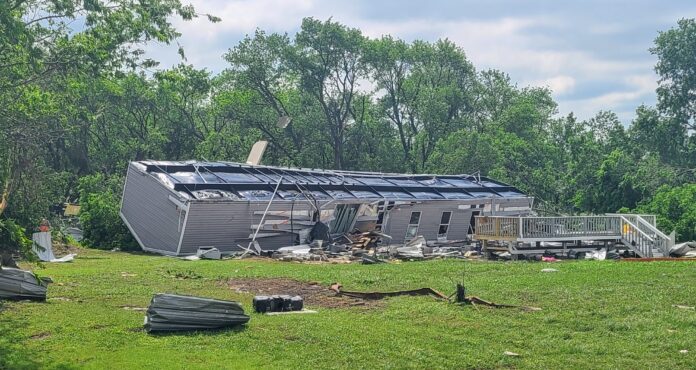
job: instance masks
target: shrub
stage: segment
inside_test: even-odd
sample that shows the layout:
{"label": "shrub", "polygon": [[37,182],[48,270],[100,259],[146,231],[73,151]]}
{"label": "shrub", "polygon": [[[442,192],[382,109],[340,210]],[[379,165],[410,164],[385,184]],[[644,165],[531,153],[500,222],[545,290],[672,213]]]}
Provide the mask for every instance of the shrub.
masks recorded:
{"label": "shrub", "polygon": [[108,178],[101,174],[96,174],[82,177],[79,182],[79,189],[81,210],[79,216],[83,231],[83,242],[86,246],[99,249],[108,249],[119,248],[123,250],[139,250],[138,246],[131,234],[119,216],[120,198],[123,178],[115,177]]}
{"label": "shrub", "polygon": [[27,260],[31,262],[37,262],[37,257],[31,248],[32,242],[26,235],[25,229],[23,228],[12,219],[0,219],[0,265],[12,265],[11,260],[11,255],[15,254],[19,254]]}

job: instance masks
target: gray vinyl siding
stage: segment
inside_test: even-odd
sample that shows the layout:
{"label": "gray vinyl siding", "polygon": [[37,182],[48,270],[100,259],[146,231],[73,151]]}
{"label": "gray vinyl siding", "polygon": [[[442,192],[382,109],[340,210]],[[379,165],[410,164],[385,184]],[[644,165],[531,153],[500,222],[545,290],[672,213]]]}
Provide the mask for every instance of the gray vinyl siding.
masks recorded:
{"label": "gray vinyl siding", "polygon": [[[261,220],[262,215],[253,212],[262,213],[265,209],[268,202],[191,202],[189,208],[189,216],[186,224],[180,252],[181,255],[194,254],[200,246],[213,246],[224,252],[240,250],[237,244],[247,247],[250,240],[249,236],[255,231],[250,226],[258,224]],[[294,244],[291,233],[282,233],[278,232],[277,236],[257,238],[260,245],[264,250],[271,250]],[[289,211],[291,207],[289,202],[275,202],[271,204],[270,211]],[[296,202],[293,209],[299,211],[313,209],[307,202]],[[266,220],[285,219],[277,216],[267,215]],[[259,233],[274,233],[271,231],[263,230]],[[298,225],[297,230],[303,227]]]}
{"label": "gray vinyl siding", "polygon": [[472,211],[472,209],[458,209],[459,204],[455,203],[437,201],[439,202],[397,205],[389,213],[385,232],[393,238],[391,243],[403,243],[412,211],[421,211],[420,223],[417,234],[424,236],[426,240],[435,240],[437,239],[442,213],[448,211],[452,212],[449,225],[447,237],[448,240],[461,240],[467,237]]}
{"label": "gray vinyl siding", "polygon": [[[403,243],[412,211],[421,211],[420,223],[417,234],[423,236],[427,240],[437,240],[442,213],[448,211],[452,211],[447,236],[447,240],[459,240],[466,239],[468,234],[472,215],[474,211],[479,211],[479,215],[496,215],[500,216],[513,215],[529,215],[530,200],[528,198],[504,199],[496,198],[494,202],[495,208],[508,207],[525,207],[525,210],[503,211],[498,210],[491,212],[490,199],[454,201],[435,201],[396,205],[389,213],[384,231],[393,238],[392,243]],[[459,209],[459,205],[472,206],[488,205],[483,208],[475,208]]]}
{"label": "gray vinyl siding", "polygon": [[[168,197],[172,193],[159,182],[148,174],[141,172],[131,164],[128,169],[121,209],[121,216],[126,222],[143,249],[161,251],[166,254],[175,254],[177,249],[180,234],[179,229],[180,215],[175,204],[170,201]],[[182,224],[185,213],[182,212],[181,217]]]}

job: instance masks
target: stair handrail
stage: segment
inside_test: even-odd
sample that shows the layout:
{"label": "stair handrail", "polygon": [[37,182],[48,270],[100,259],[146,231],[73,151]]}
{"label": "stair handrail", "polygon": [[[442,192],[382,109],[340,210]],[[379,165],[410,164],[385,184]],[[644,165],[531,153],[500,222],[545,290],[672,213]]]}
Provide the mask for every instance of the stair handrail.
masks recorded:
{"label": "stair handrail", "polygon": [[672,246],[672,239],[668,236],[662,232],[655,226],[654,226],[640,215],[636,215],[637,220],[647,227],[647,228],[666,243],[664,243],[665,247],[663,251],[662,251],[665,256],[669,255],[669,250]]}
{"label": "stair handrail", "polygon": [[[623,225],[621,228],[621,238],[629,242],[634,241],[638,242],[632,247],[637,247],[641,253],[645,253],[647,255],[644,257],[653,257],[652,247],[655,243],[654,239],[638,227],[633,223],[629,221],[627,217],[621,216],[620,215],[620,219],[625,223],[632,227],[632,229],[637,231],[641,238],[633,238],[639,240],[630,240],[626,238],[623,229]],[[651,245],[644,246],[643,239],[647,239],[647,240]],[[647,253],[643,250],[647,248]]]}

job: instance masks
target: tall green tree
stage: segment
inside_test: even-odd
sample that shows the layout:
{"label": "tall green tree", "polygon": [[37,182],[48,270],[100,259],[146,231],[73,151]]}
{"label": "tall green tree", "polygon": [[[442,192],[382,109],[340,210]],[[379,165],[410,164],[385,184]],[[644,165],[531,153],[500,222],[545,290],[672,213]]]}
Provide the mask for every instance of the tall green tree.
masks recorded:
{"label": "tall green tree", "polygon": [[680,19],[676,28],[661,32],[655,40],[655,45],[650,51],[659,58],[655,69],[660,78],[657,90],[660,109],[676,119],[684,127],[691,130],[696,129],[696,19]]}

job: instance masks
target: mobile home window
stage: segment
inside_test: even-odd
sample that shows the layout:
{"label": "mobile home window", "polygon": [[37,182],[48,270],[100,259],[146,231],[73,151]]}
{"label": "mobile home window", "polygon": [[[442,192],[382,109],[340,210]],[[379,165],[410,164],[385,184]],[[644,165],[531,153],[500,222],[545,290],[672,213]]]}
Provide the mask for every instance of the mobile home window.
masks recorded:
{"label": "mobile home window", "polygon": [[446,239],[448,231],[452,213],[451,211],[447,211],[442,213],[441,220],[438,231],[438,239]]}
{"label": "mobile home window", "polygon": [[417,235],[420,221],[421,213],[420,211],[415,211],[411,213],[408,227],[407,228],[406,235],[405,239],[408,240],[415,238]]}

